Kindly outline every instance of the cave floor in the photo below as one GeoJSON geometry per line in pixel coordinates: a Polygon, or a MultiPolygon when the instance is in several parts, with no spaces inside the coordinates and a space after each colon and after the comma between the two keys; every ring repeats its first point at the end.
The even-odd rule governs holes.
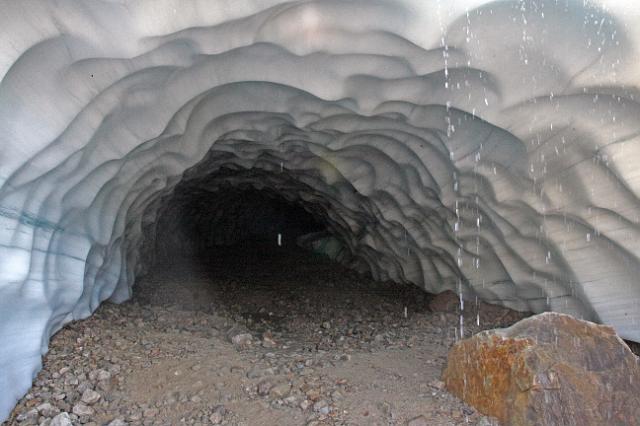
{"type": "MultiPolygon", "coordinates": [[[[454,343],[459,320],[457,313],[433,313],[428,309],[429,295],[412,286],[377,282],[298,249],[256,246],[230,248],[198,262],[176,256],[174,261],[157,267],[134,286],[134,299],[119,305],[105,303],[88,319],[70,323],[53,337],[42,369],[28,394],[18,403],[7,424],[49,424],[59,410],[70,413],[73,424],[116,425],[224,424],[235,425],[407,425],[439,425],[498,424],[444,391],[439,380],[449,347],[454,343]]],[[[465,319],[465,335],[498,325],[509,325],[496,317],[483,319],[478,328],[474,314],[465,319]]]]}

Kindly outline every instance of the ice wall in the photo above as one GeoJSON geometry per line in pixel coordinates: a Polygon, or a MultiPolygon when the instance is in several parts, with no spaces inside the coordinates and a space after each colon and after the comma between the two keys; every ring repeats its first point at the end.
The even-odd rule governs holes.
{"type": "Polygon", "coordinates": [[[633,2],[534,1],[338,0],[287,2],[276,0],[10,1],[0,2],[0,338],[0,418],[4,418],[37,373],[50,336],[69,320],[86,317],[105,299],[121,301],[129,297],[134,277],[150,265],[156,220],[178,182],[209,190],[232,185],[273,190],[323,219],[331,232],[349,250],[348,265],[377,277],[412,282],[433,293],[451,289],[518,309],[561,311],[610,324],[626,339],[640,340],[640,198],[640,104],[640,12],[633,2]]]}

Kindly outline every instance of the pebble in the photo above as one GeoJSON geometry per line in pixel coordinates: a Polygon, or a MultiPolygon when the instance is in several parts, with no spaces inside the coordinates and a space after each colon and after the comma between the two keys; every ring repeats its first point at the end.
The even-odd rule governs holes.
{"type": "Polygon", "coordinates": [[[16,417],[17,422],[22,422],[30,420],[37,420],[39,416],[39,415],[38,411],[34,408],[20,414],[16,417]]]}
{"type": "Polygon", "coordinates": [[[100,400],[101,396],[101,394],[93,390],[89,389],[88,389],[83,392],[81,399],[82,402],[88,405],[92,405],[96,403],[100,400]]]}
{"type": "Polygon", "coordinates": [[[304,411],[305,411],[310,407],[311,403],[309,400],[305,399],[306,400],[301,401],[299,405],[300,408],[304,411]]]}
{"type": "Polygon", "coordinates": [[[273,384],[269,381],[263,381],[258,384],[257,389],[258,394],[263,396],[269,394],[269,392],[273,386],[273,384]]]}
{"type": "Polygon", "coordinates": [[[270,389],[269,393],[272,398],[276,398],[281,399],[287,396],[289,393],[291,389],[291,385],[288,383],[283,383],[274,386],[270,389]]]}
{"type": "Polygon", "coordinates": [[[72,412],[78,416],[82,417],[83,416],[90,416],[94,414],[94,410],[90,407],[83,403],[78,403],[73,406],[72,412]]]}
{"type": "Polygon", "coordinates": [[[223,417],[219,412],[215,412],[209,416],[209,420],[211,424],[219,424],[222,422],[223,418],[223,417]]]}
{"type": "Polygon", "coordinates": [[[443,381],[439,380],[435,379],[437,380],[431,380],[433,381],[429,382],[429,386],[438,390],[442,390],[445,388],[445,384],[443,381]]]}
{"type": "Polygon", "coordinates": [[[315,403],[313,407],[314,411],[318,413],[323,415],[327,415],[329,413],[330,409],[328,403],[324,400],[320,400],[315,403]]]}
{"type": "Polygon", "coordinates": [[[284,403],[290,406],[295,406],[296,403],[298,399],[296,396],[291,396],[284,398],[284,403]]]}
{"type": "Polygon", "coordinates": [[[477,424],[476,422],[476,426],[496,426],[498,425],[497,421],[492,420],[491,418],[486,416],[483,416],[479,418],[477,424]]]}
{"type": "Polygon", "coordinates": [[[136,422],[142,419],[142,413],[138,412],[134,412],[129,415],[129,420],[133,422],[136,422]]]}
{"type": "Polygon", "coordinates": [[[232,336],[231,339],[231,343],[238,347],[244,347],[248,346],[252,343],[252,339],[253,339],[252,335],[248,333],[240,333],[242,334],[237,334],[232,336]]]}
{"type": "Polygon", "coordinates": [[[55,407],[51,404],[47,402],[39,405],[36,408],[37,410],[42,416],[47,417],[52,417],[59,413],[60,411],[59,409],[55,407]]]}
{"type": "Polygon", "coordinates": [[[49,425],[50,426],[73,426],[72,420],[67,412],[62,412],[55,416],[51,421],[49,425]]]}
{"type": "Polygon", "coordinates": [[[277,346],[276,342],[272,339],[268,337],[264,337],[262,342],[262,346],[265,348],[273,348],[277,346]]]}
{"type": "Polygon", "coordinates": [[[109,380],[111,377],[111,373],[103,369],[97,369],[99,370],[94,370],[89,373],[89,380],[94,381],[102,381],[109,380]]]}

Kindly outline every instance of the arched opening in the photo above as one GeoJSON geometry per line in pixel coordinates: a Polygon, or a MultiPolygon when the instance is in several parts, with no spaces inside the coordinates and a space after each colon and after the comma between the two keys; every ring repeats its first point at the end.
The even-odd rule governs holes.
{"type": "MultiPolygon", "coordinates": [[[[71,413],[88,386],[106,386],[102,401],[113,408],[154,380],[155,365],[183,372],[169,361],[187,356],[195,369],[198,353],[214,355],[200,338],[214,339],[218,349],[235,344],[225,336],[251,334],[254,343],[206,362],[206,371],[224,374],[223,395],[255,394],[260,384],[237,354],[269,364],[296,390],[293,395],[260,395],[265,403],[291,408],[304,399],[312,404],[300,412],[324,415],[342,379],[326,369],[350,355],[367,364],[365,353],[383,346],[404,360],[389,375],[424,375],[390,391],[413,403],[404,412],[414,413],[432,373],[410,350],[420,345],[446,341],[492,323],[458,316],[465,297],[469,313],[488,303],[523,312],[555,311],[610,325],[623,338],[640,341],[640,230],[637,213],[640,209],[638,59],[640,40],[632,7],[620,2],[497,1],[347,0],[232,2],[227,7],[200,1],[34,2],[8,3],[0,19],[0,123],[0,390],[0,418],[4,419],[41,369],[52,336],[68,324],[55,338],[37,389],[41,403],[64,394],[60,408],[85,421],[83,407],[71,413]],[[122,368],[121,357],[136,366],[138,390],[97,379],[122,368]],[[442,316],[423,311],[428,297],[426,293],[456,292],[442,316]],[[295,283],[276,292],[248,297],[254,277],[273,283],[295,283]],[[279,316],[288,327],[281,336],[264,328],[279,316]],[[64,360],[79,361],[78,371],[60,373],[64,360]],[[207,309],[186,311],[175,300],[205,305],[207,309]],[[269,354],[278,349],[290,363],[278,364],[269,354]],[[318,362],[308,380],[295,375],[318,362]],[[209,300],[200,289],[220,288],[209,300]],[[287,353],[295,341],[310,343],[287,353]],[[346,351],[364,348],[357,356],[346,351]]],[[[153,409],[172,414],[199,397],[198,374],[180,375],[186,396],[157,391],[152,407],[141,401],[121,416],[132,423],[153,423],[153,409]]],[[[184,421],[212,423],[206,408],[184,421]]],[[[380,412],[380,408],[355,406],[357,413],[380,412]]],[[[351,383],[369,375],[365,367],[352,376],[351,383]]],[[[19,406],[40,412],[25,397],[19,406]]],[[[97,407],[96,421],[110,422],[97,407]]]]}
{"type": "Polygon", "coordinates": [[[252,245],[263,247],[288,247],[295,246],[298,239],[303,235],[324,231],[326,226],[300,205],[281,197],[277,192],[269,189],[257,190],[247,185],[236,187],[229,185],[224,185],[213,192],[197,188],[190,191],[179,186],[174,190],[174,195],[167,201],[168,205],[157,220],[157,234],[155,238],[156,262],[169,262],[177,256],[185,257],[190,256],[205,261],[224,251],[226,247],[239,245],[251,249],[252,245]]]}

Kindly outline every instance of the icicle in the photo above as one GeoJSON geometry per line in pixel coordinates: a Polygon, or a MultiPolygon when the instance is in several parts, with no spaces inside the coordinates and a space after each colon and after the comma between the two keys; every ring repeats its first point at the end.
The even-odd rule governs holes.
{"type": "Polygon", "coordinates": [[[459,324],[460,328],[460,338],[463,339],[464,337],[464,318],[463,314],[464,310],[464,302],[462,294],[462,285],[460,280],[459,283],[459,290],[460,312],[459,324]]]}

